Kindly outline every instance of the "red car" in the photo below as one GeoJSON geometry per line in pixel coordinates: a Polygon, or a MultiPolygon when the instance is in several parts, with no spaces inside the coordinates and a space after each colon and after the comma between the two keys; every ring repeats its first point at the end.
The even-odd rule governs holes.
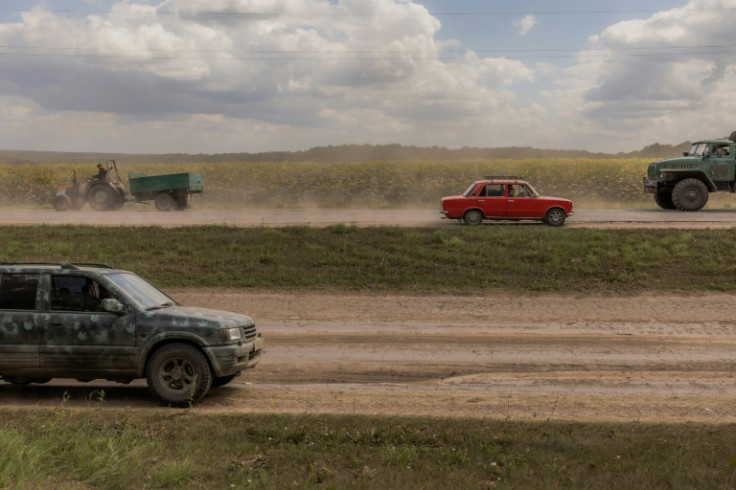
{"type": "Polygon", "coordinates": [[[567,217],[573,215],[573,205],[571,200],[553,197],[540,196],[534,188],[527,182],[516,177],[486,177],[485,179],[474,182],[462,195],[458,196],[445,197],[441,199],[441,212],[446,218],[462,220],[469,225],[480,225],[484,220],[539,220],[551,226],[559,226],[563,225],[567,217]]]}

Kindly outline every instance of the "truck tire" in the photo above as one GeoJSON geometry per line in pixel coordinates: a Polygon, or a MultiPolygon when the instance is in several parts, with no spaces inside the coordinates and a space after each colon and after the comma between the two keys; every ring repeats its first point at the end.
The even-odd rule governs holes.
{"type": "Polygon", "coordinates": [[[168,193],[164,192],[156,195],[154,200],[157,210],[162,211],[169,211],[173,209],[176,205],[175,201],[172,195],[168,193]]]}
{"type": "Polygon", "coordinates": [[[708,188],[703,182],[695,178],[686,178],[676,184],[672,191],[672,200],[674,205],[678,210],[687,212],[698,211],[704,207],[708,200],[708,188]]]}
{"type": "Polygon", "coordinates": [[[97,184],[90,188],[87,195],[89,204],[94,210],[101,211],[106,211],[112,209],[117,201],[116,191],[111,187],[105,184],[97,184]]]}
{"type": "Polygon", "coordinates": [[[146,368],[146,377],[149,390],[164,402],[176,406],[186,406],[203,398],[211,388],[213,377],[211,368],[203,353],[197,347],[184,343],[170,343],[162,346],[151,355],[146,368]]]}
{"type": "Polygon", "coordinates": [[[667,189],[663,189],[656,193],[654,196],[655,203],[662,209],[667,210],[672,210],[676,208],[672,200],[672,190],[668,188],[667,189]]]}

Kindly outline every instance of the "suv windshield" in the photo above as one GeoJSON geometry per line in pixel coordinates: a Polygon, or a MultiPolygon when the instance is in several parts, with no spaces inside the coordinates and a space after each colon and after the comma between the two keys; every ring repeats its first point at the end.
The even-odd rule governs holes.
{"type": "Polygon", "coordinates": [[[105,276],[121,290],[125,293],[128,298],[144,309],[154,309],[162,307],[175,305],[176,302],[147,281],[136,275],[131,273],[113,273],[105,276]]]}

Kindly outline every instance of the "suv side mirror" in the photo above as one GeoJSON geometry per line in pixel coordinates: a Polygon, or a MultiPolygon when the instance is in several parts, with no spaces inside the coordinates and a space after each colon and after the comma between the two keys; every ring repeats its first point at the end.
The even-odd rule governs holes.
{"type": "Polygon", "coordinates": [[[103,311],[112,313],[121,314],[125,312],[125,308],[123,304],[118,300],[114,298],[106,298],[102,300],[101,305],[103,311]]]}

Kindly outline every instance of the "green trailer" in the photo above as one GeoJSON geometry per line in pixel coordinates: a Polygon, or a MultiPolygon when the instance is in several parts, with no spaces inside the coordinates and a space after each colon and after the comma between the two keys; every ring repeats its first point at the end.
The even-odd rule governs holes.
{"type": "Polygon", "coordinates": [[[163,211],[168,211],[174,209],[184,210],[187,206],[189,197],[193,194],[203,192],[203,182],[202,175],[198,173],[182,173],[151,176],[140,173],[132,172],[128,173],[130,193],[136,202],[143,202],[153,200],[157,209],[163,211]]]}

